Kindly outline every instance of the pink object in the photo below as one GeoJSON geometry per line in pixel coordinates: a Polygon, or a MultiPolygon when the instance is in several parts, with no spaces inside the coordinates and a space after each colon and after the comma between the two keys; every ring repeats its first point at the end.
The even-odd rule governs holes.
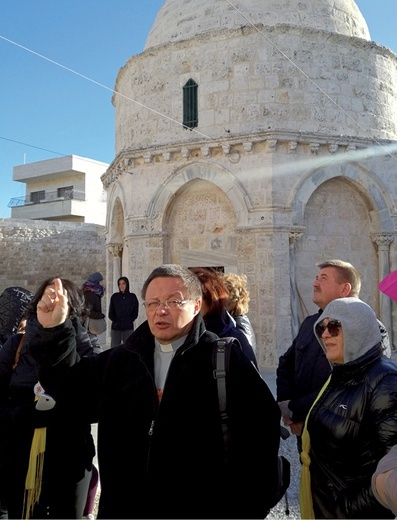
{"type": "Polygon", "coordinates": [[[379,284],[379,290],[394,300],[397,301],[397,270],[390,272],[379,284]]]}

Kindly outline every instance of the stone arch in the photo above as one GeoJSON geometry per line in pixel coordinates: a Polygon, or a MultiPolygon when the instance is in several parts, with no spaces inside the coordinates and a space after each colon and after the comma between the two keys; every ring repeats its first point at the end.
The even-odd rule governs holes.
{"type": "Polygon", "coordinates": [[[107,225],[108,234],[107,241],[107,255],[108,275],[107,286],[111,288],[110,294],[117,290],[117,281],[120,276],[128,273],[128,256],[125,252],[125,245],[124,241],[125,233],[125,203],[121,186],[117,185],[112,191],[108,202],[107,225]]]}
{"type": "Polygon", "coordinates": [[[121,202],[119,197],[116,197],[112,205],[110,214],[109,235],[109,242],[113,244],[122,244],[125,233],[124,224],[124,213],[123,206],[121,202]]]}
{"type": "Polygon", "coordinates": [[[126,203],[121,183],[117,183],[112,188],[108,196],[107,226],[108,234],[108,242],[113,244],[118,243],[122,244],[125,233],[124,222],[124,208],[126,207],[126,203]]]}
{"type": "Polygon", "coordinates": [[[372,215],[372,227],[371,231],[395,231],[395,226],[394,221],[391,215],[396,213],[396,208],[393,200],[388,191],[380,181],[368,170],[361,166],[351,163],[346,163],[319,168],[316,170],[299,185],[294,195],[294,199],[292,203],[293,217],[293,224],[297,226],[303,226],[305,208],[309,199],[320,185],[329,180],[339,177],[344,178],[355,186],[366,200],[371,207],[372,215]]]}
{"type": "Polygon", "coordinates": [[[203,163],[193,163],[177,169],[164,185],[158,187],[153,197],[148,206],[147,217],[152,218],[165,213],[168,203],[185,184],[195,179],[199,179],[208,181],[219,187],[227,196],[233,206],[236,217],[236,227],[242,227],[247,225],[248,221],[248,214],[252,206],[247,193],[244,187],[240,181],[228,171],[218,165],[203,163]]]}
{"type": "Polygon", "coordinates": [[[166,262],[177,263],[190,267],[199,266],[221,266],[228,270],[236,269],[238,261],[236,223],[236,216],[233,205],[225,192],[219,187],[207,180],[195,178],[181,186],[167,206],[163,216],[163,233],[167,238],[164,244],[164,257],[166,262]]]}
{"type": "Polygon", "coordinates": [[[314,172],[298,187],[293,205],[293,224],[302,228],[303,234],[293,247],[293,266],[296,282],[294,300],[300,302],[298,313],[301,319],[317,310],[312,301],[312,283],[317,272],[316,263],[331,258],[340,258],[350,262],[358,268],[362,278],[362,288],[360,297],[372,306],[378,314],[380,313],[378,283],[382,276],[382,261],[374,237],[381,234],[394,235],[394,204],[391,198],[377,177],[367,170],[355,164],[344,164],[320,168],[314,172]],[[307,269],[308,259],[312,261],[312,269],[307,269]]]}

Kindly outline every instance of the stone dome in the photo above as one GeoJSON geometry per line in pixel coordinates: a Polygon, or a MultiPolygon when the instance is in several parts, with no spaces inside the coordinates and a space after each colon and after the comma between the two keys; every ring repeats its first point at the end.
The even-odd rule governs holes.
{"type": "Polygon", "coordinates": [[[173,42],[190,39],[198,34],[225,29],[233,29],[250,24],[262,24],[266,26],[287,25],[324,31],[371,40],[367,24],[354,0],[302,0],[298,1],[274,0],[234,0],[230,3],[226,0],[166,0],[160,9],[146,41],[145,49],[173,42]]]}

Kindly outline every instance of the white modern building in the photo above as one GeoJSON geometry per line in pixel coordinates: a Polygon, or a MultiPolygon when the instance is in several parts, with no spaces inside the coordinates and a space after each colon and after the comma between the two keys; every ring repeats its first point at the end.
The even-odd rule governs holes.
{"type": "Polygon", "coordinates": [[[109,165],[92,159],[72,155],[16,166],[13,170],[13,180],[27,184],[25,197],[14,198],[10,200],[11,212],[11,218],[20,219],[46,220],[90,223],[104,225],[106,220],[106,195],[101,178],[109,165]]]}

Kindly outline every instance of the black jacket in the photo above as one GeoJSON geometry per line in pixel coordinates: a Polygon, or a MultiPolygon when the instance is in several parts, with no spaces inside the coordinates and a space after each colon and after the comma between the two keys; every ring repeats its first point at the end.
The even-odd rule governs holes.
{"type": "Polygon", "coordinates": [[[224,309],[221,314],[216,313],[208,314],[204,317],[205,326],[209,331],[213,332],[222,338],[227,337],[234,337],[238,339],[240,343],[243,352],[254,364],[257,368],[257,360],[252,346],[250,343],[246,334],[241,327],[238,327],[234,318],[224,309]]]}
{"type": "MultiPolygon", "coordinates": [[[[307,317],[302,323],[297,335],[289,349],[279,358],[279,363],[276,373],[277,402],[290,400],[289,408],[293,413],[292,418],[293,422],[304,421],[308,412],[316,397],[331,372],[331,366],[327,359],[323,350],[314,334],[313,326],[324,311],[320,310],[318,312],[307,317]]],[[[382,350],[384,355],[390,358],[390,347],[388,333],[383,324],[378,320],[379,327],[382,337],[382,350]]]]}
{"type": "Polygon", "coordinates": [[[112,294],[110,301],[108,316],[112,323],[111,328],[113,330],[134,330],[134,321],[137,319],[139,310],[139,303],[136,295],[129,291],[129,283],[128,278],[122,277],[118,280],[122,279],[126,281],[127,286],[124,294],[120,291],[112,294]]]}
{"type": "MultiPolygon", "coordinates": [[[[13,371],[16,350],[23,335],[17,334],[11,337],[0,350],[0,501],[8,506],[9,518],[22,518],[22,510],[26,475],[28,467],[30,450],[35,427],[46,427],[46,448],[44,458],[44,467],[42,491],[39,503],[40,514],[35,510],[36,515],[44,515],[45,507],[50,504],[56,505],[66,517],[73,519],[75,503],[75,486],[84,476],[85,470],[90,470],[95,452],[90,423],[65,414],[58,410],[44,411],[36,411],[34,401],[34,386],[39,380],[37,365],[30,352],[30,343],[38,328],[38,323],[30,318],[17,366],[13,371]]],[[[78,356],[93,356],[93,349],[86,331],[79,320],[75,319],[71,324],[78,347],[78,356]]],[[[52,508],[50,514],[58,514],[52,508]]]]}
{"type": "Polygon", "coordinates": [[[243,314],[239,315],[234,315],[233,317],[236,323],[236,327],[243,332],[252,348],[255,355],[256,353],[256,337],[250,321],[247,314],[243,314]]]}
{"type": "Polygon", "coordinates": [[[86,304],[89,311],[89,318],[98,319],[105,318],[105,314],[102,311],[101,301],[101,297],[93,291],[85,289],[83,291],[86,304]]]}
{"type": "Polygon", "coordinates": [[[313,407],[308,420],[308,429],[310,436],[310,470],[314,509],[316,518],[368,518],[373,519],[394,518],[393,513],[381,506],[374,496],[371,487],[371,477],[375,470],[379,460],[393,445],[397,444],[397,367],[395,363],[381,354],[380,343],[358,359],[345,364],[334,366],[330,382],[323,394],[313,407]]]}
{"type": "Polygon", "coordinates": [[[294,341],[287,351],[279,358],[279,364],[276,373],[277,401],[290,400],[289,407],[293,414],[293,422],[299,422],[304,420],[319,391],[327,379],[331,371],[331,366],[327,359],[323,350],[315,337],[313,327],[322,312],[321,310],[315,314],[308,316],[303,322],[294,341]]]}
{"type": "Polygon", "coordinates": [[[58,406],[72,409],[77,417],[90,415],[91,421],[98,422],[98,455],[101,484],[99,518],[264,518],[273,502],[276,482],[280,424],[280,412],[270,390],[255,368],[238,347],[232,346],[227,384],[229,427],[232,442],[229,465],[225,467],[223,438],[220,420],[216,381],[213,376],[212,355],[216,335],[206,330],[199,313],[183,345],[177,350],[169,369],[160,405],[154,380],[154,339],[146,321],[129,337],[126,344],[106,351],[92,359],[83,359],[76,365],[73,330],[68,322],[52,329],[41,329],[31,350],[42,365],[40,378],[57,400],[58,406]]]}

